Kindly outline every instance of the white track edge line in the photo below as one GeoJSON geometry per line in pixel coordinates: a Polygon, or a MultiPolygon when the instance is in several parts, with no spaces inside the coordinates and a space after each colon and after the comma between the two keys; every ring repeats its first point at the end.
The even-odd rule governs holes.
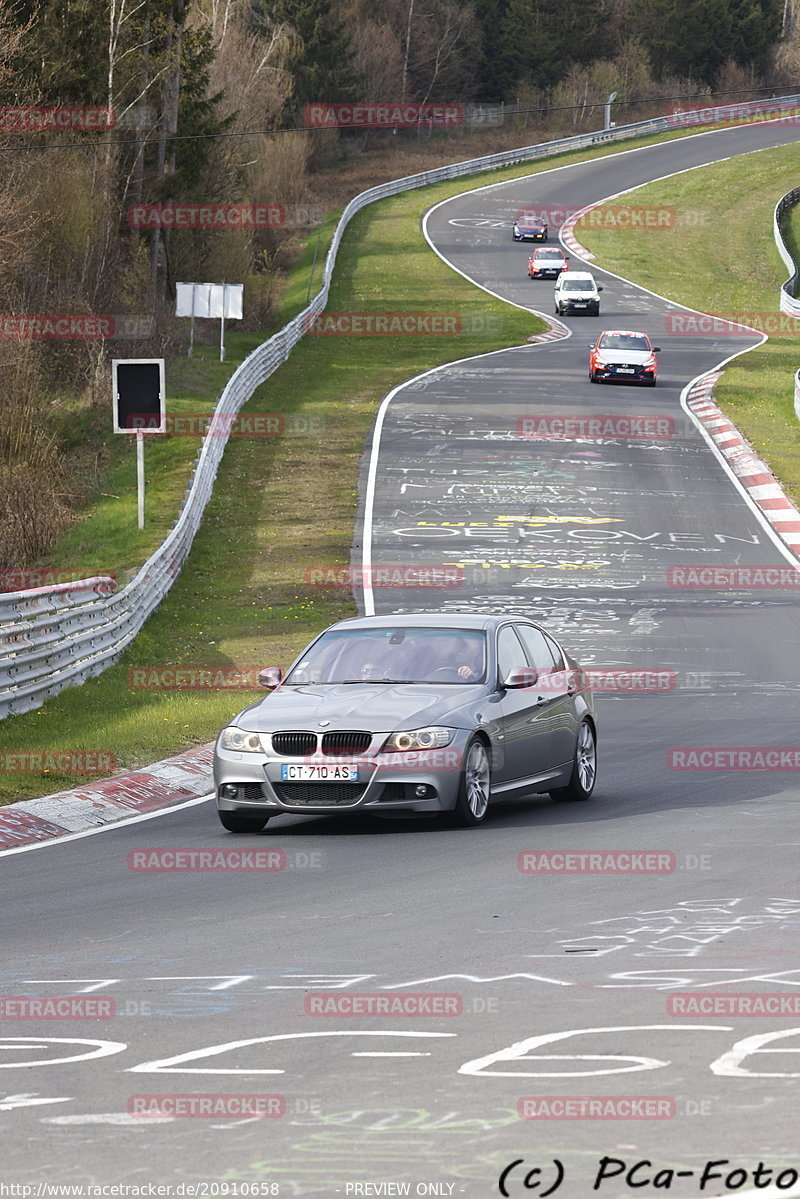
{"type": "Polygon", "coordinates": [[[214,791],[186,801],[149,812],[136,814],[129,817],[124,817],[90,829],[54,836],[46,840],[36,841],[23,845],[0,849],[0,858],[33,850],[50,847],[73,841],[170,814],[205,802],[214,798],[214,791]]]}

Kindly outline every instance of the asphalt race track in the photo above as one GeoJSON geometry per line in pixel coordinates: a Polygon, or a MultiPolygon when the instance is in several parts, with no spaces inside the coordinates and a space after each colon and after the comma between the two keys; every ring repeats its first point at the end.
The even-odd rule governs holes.
{"type": "MultiPolygon", "coordinates": [[[[786,566],[782,552],[679,401],[688,381],[754,341],[666,336],[666,317],[677,308],[592,266],[604,288],[600,318],[566,317],[572,337],[464,361],[409,382],[386,403],[370,496],[368,454],[355,561],[456,568],[457,587],[373,591],[376,612],[469,608],[533,615],[592,669],[648,669],[669,688],[600,696],[600,782],[586,806],[538,800],[495,807],[481,830],[452,831],[437,821],[281,817],[255,838],[232,838],[220,830],[210,803],[4,859],[4,995],[89,995],[116,1000],[107,1019],[3,1021],[0,1120],[6,1182],[177,1184],[259,1185],[258,1195],[495,1195],[505,1166],[509,1195],[546,1194],[564,1168],[561,1196],[708,1195],[751,1194],[756,1166],[800,1169],[796,1088],[800,1015],[689,1015],[674,1006],[684,993],[797,995],[800,971],[795,774],[788,771],[672,770],[667,755],[677,747],[787,747],[797,744],[800,612],[793,590],[704,591],[677,587],[670,568],[707,565],[786,566]],[[662,349],[656,389],[589,385],[586,342],[608,327],[644,329],[662,349]],[[128,854],[143,847],[231,847],[283,849],[285,870],[153,874],[129,869],[128,854]],[[518,869],[519,853],[600,850],[670,853],[673,869],[655,874],[527,874],[518,869]],[[136,1095],[278,1095],[276,1118],[148,1118],[133,1114],[136,1095]],[[454,1017],[308,1015],[307,992],[390,996],[408,991],[447,995],[454,1017]],[[599,414],[657,417],[658,437],[543,440],[520,436],[520,419],[599,414]],[[519,1118],[522,1098],[546,1099],[651,1097],[658,1118],[519,1118]],[[602,1157],[654,1164],[593,1186],[602,1157]],[[724,1161],[722,1181],[701,1183],[707,1161],[724,1161]],[[751,1173],[725,1187],[723,1178],[737,1167],[751,1173]]],[[[586,204],[671,172],[800,138],[797,128],[775,124],[696,136],[465,194],[434,208],[425,225],[432,244],[456,269],[513,303],[551,312],[552,284],[526,278],[527,247],[510,241],[510,219],[524,205],[586,204]]],[[[779,1189],[758,1195],[800,1194],[787,1174],[779,1189]]]]}

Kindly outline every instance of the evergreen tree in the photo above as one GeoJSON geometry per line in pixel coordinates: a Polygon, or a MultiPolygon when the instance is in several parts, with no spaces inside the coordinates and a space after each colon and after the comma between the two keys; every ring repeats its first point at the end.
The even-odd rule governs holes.
{"type": "Polygon", "coordinates": [[[99,106],[107,103],[107,45],[108,3],[103,0],[49,0],[44,5],[35,0],[20,0],[16,4],[8,6],[7,19],[22,27],[33,21],[27,37],[27,47],[19,63],[20,78],[28,85],[41,89],[43,103],[99,106]],[[87,36],[87,30],[102,31],[102,35],[87,36]]]}
{"type": "Polygon", "coordinates": [[[610,37],[603,38],[597,0],[508,0],[500,24],[500,42],[498,54],[505,99],[514,100],[513,89],[524,79],[541,88],[550,86],[564,78],[573,63],[587,61],[608,51],[611,45],[610,37]]]}
{"type": "Polygon", "coordinates": [[[285,64],[285,68],[293,79],[293,94],[286,108],[286,117],[302,118],[302,110],[306,104],[322,101],[343,101],[356,99],[358,95],[358,79],[353,67],[349,36],[332,11],[331,0],[257,0],[253,10],[254,19],[260,27],[266,24],[284,24],[290,26],[296,36],[296,43],[285,64]]]}
{"type": "Polygon", "coordinates": [[[655,69],[662,73],[690,77],[710,85],[721,66],[734,56],[736,40],[731,0],[637,0],[636,11],[641,23],[643,38],[655,69]]]}
{"type": "MultiPolygon", "coordinates": [[[[228,129],[235,120],[235,113],[223,119],[218,116],[216,110],[223,97],[223,92],[213,96],[208,96],[209,70],[215,53],[210,27],[203,26],[184,30],[181,48],[181,85],[176,134],[215,135],[228,129]]],[[[213,182],[207,178],[207,164],[214,137],[205,136],[197,140],[177,140],[172,144],[174,149],[174,172],[170,178],[169,192],[175,196],[195,196],[200,199],[209,194],[209,184],[213,190],[213,182]]]]}
{"type": "Polygon", "coordinates": [[[758,70],[762,70],[768,65],[771,49],[780,36],[783,11],[783,0],[730,0],[732,23],[732,55],[741,65],[752,65],[758,70]]]}
{"type": "Polygon", "coordinates": [[[477,0],[475,5],[476,15],[482,31],[482,53],[479,71],[479,83],[476,99],[486,103],[499,103],[510,95],[516,81],[505,53],[505,31],[503,24],[509,5],[509,0],[477,0]]]}

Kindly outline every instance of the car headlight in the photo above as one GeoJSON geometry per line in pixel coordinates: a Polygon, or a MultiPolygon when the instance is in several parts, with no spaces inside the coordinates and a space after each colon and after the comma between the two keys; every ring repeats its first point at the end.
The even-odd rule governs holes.
{"type": "Polygon", "coordinates": [[[229,726],[222,730],[219,739],[219,747],[225,750],[237,752],[264,752],[259,733],[245,731],[234,726],[229,726]]]}
{"type": "Polygon", "coordinates": [[[384,751],[392,751],[425,750],[446,746],[451,742],[455,734],[455,730],[440,726],[430,726],[421,729],[399,732],[391,734],[383,748],[384,751]]]}

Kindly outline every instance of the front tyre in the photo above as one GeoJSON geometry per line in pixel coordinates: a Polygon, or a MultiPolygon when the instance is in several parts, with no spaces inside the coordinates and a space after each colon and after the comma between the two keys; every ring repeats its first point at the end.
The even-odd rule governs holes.
{"type": "Polygon", "coordinates": [[[218,810],[218,816],[221,824],[228,832],[241,834],[254,833],[261,831],[268,824],[269,817],[261,815],[252,815],[244,813],[218,810]]]}
{"type": "Polygon", "coordinates": [[[483,741],[476,737],[469,742],[466,748],[456,804],[451,814],[452,823],[460,827],[473,827],[482,824],[487,814],[491,787],[491,769],[488,749],[483,741]]]}
{"type": "Polygon", "coordinates": [[[550,790],[551,798],[571,801],[584,801],[589,799],[593,791],[596,779],[597,757],[595,732],[589,721],[583,720],[578,733],[572,773],[569,782],[566,787],[550,790]]]}

